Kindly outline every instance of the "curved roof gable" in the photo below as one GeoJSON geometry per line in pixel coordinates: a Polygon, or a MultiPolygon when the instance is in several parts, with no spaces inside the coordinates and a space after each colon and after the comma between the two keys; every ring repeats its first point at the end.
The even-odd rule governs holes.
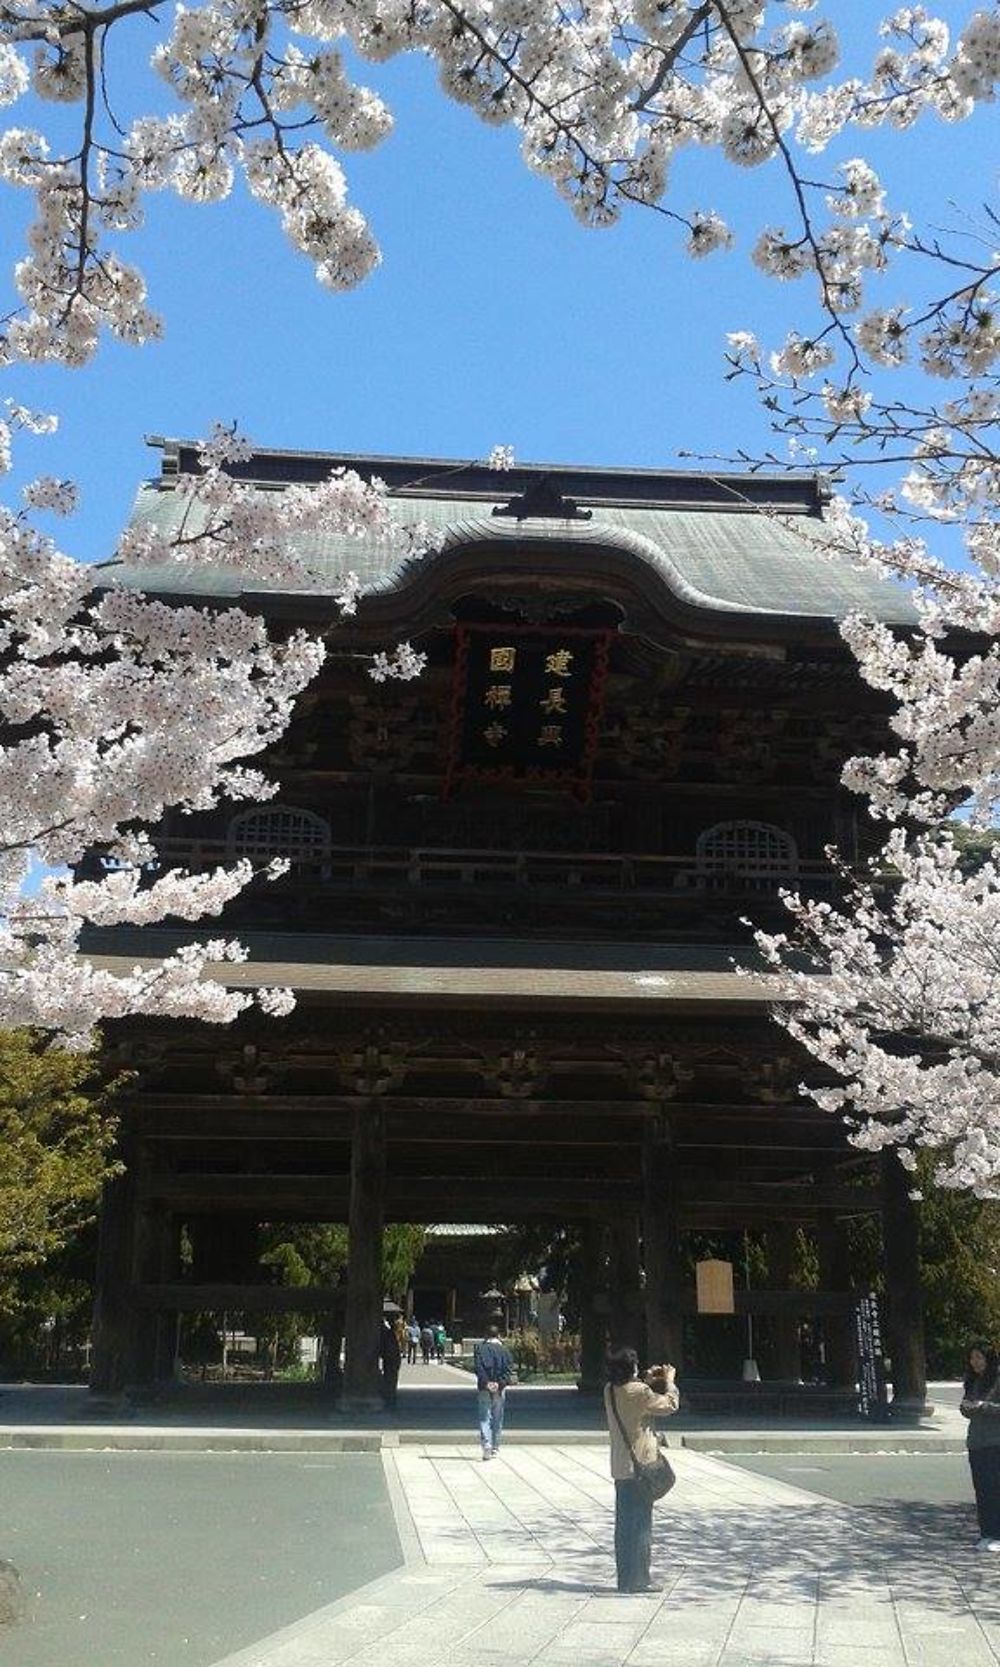
{"type": "MultiPolygon", "coordinates": [[[[434,564],[479,547],[534,549],[547,559],[612,549],[631,559],[681,603],[706,613],[836,621],[859,610],[892,623],[911,624],[916,616],[903,588],[822,549],[829,536],[822,518],[823,483],[815,477],[711,475],[533,466],[498,474],[483,467],[420,459],[359,458],[338,454],[260,452],[238,472],[265,492],[321,478],[342,465],[387,480],[400,524],[424,530],[424,552],[416,556],[405,546],[303,535],[299,548],[310,574],[294,586],[247,585],[236,567],[172,564],[117,573],[117,581],[165,594],[226,601],[249,591],[324,596],[347,570],[355,570],[367,591],[401,597],[417,578],[426,586],[434,564]],[[586,519],[566,519],[558,514],[521,518],[493,513],[543,481],[590,513],[586,519]]],[[[178,528],[184,507],[178,481],[195,467],[194,449],[186,442],[159,442],[165,447],[162,479],[140,487],[130,523],[149,524],[168,534],[178,528]]]]}

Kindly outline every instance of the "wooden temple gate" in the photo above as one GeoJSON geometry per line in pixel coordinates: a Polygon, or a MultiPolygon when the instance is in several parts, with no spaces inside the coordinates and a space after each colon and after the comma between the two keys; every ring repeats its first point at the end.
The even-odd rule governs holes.
{"type": "MultiPolygon", "coordinates": [[[[180,1312],[320,1310],[346,1345],[345,1403],[376,1401],[384,1222],[578,1223],[592,1270],[582,1380],[594,1382],[608,1337],[683,1363],[682,1320],[695,1304],[682,1246],[691,1231],[767,1230],[773,1288],[738,1294],[738,1309],[773,1319],[780,1376],[795,1377],[798,1319],[823,1319],[828,1385],[854,1382],[847,1222],[873,1212],[883,1219],[888,1330],[898,1400],[916,1406],[925,1393],[914,1212],[898,1161],[861,1154],[798,1090],[811,1067],[769,1018],[767,979],[737,975],[732,959],[753,966],[745,915],[772,926],[780,885],[833,889],[823,847],[833,839],[851,860],[864,851],[864,818],[838,782],[843,758],[878,741],[885,713],[858,681],[835,622],[851,606],[905,622],[906,608],[889,588],[821,556],[795,526],[821,527],[819,482],[572,471],[515,471],[508,504],[485,469],[372,460],[412,519],[430,518],[437,540],[420,560],[370,555],[372,593],[266,763],[280,784],[275,802],[245,811],[172,818],[154,834],[161,862],[210,867],[232,855],[291,858],[285,880],[255,884],[226,914],[225,932],[246,942],[248,962],[218,970],[231,985],[291,985],[298,1007],[285,1019],[248,1014],[227,1030],[156,1020],[121,1022],[109,1039],[137,1073],[121,1136],[127,1173],[108,1188],[102,1214],[93,1386],[107,1393],[169,1377],[180,1312]],[[248,1266],[258,1223],[347,1221],[351,1236],[346,1289],[274,1288],[248,1266]],[[429,658],[415,684],[371,683],[362,656],[406,633],[429,658]],[[792,1240],[800,1227],[814,1238],[820,1289],[791,1289],[792,1240]],[[181,1271],[182,1227],[195,1256],[181,1271]]],[[[159,954],[197,934],[169,928],[92,932],[89,951],[108,967],[159,954]]],[[[244,470],[267,487],[320,477],[339,459],[262,452],[244,470]]],[[[278,631],[331,619],[328,592],[255,597],[278,631]]],[[[168,448],[163,480],[141,493],[137,513],[169,520],[177,477],[195,464],[184,446],[168,448]]],[[[162,594],[184,596],[177,569],[137,576],[162,594]]],[[[234,600],[238,583],[223,573],[209,594],[214,605],[234,600]]]]}

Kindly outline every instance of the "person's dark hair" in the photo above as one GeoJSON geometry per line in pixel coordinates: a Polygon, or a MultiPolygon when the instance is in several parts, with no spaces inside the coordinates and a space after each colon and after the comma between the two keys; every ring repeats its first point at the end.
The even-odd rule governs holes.
{"type": "Polygon", "coordinates": [[[964,1392],[967,1397],[975,1385],[979,1384],[988,1392],[996,1382],[1000,1365],[997,1350],[985,1343],[979,1342],[971,1344],[967,1357],[967,1369],[964,1380],[964,1392]],[[972,1353],[977,1351],[984,1356],[986,1364],[983,1372],[979,1374],[972,1369],[970,1358],[972,1353]]]}
{"type": "Polygon", "coordinates": [[[494,1323],[489,1325],[487,1329],[487,1334],[489,1338],[494,1339],[500,1338],[501,1332],[499,1325],[494,1323]]]}
{"type": "Polygon", "coordinates": [[[609,1351],[606,1360],[606,1375],[608,1383],[615,1385],[622,1385],[631,1381],[635,1375],[638,1363],[637,1351],[631,1348],[623,1347],[609,1351]]]}

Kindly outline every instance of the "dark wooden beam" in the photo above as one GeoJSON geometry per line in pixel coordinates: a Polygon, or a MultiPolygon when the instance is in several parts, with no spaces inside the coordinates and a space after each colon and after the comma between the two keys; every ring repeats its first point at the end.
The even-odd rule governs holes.
{"type": "MultiPolygon", "coordinates": [[[[491,1181],[480,1176],[447,1176],[435,1172],[402,1178],[392,1176],[387,1187],[387,1202],[410,1199],[410,1213],[401,1219],[427,1218],[433,1208],[433,1220],[455,1220],[452,1207],[466,1198],[484,1199],[516,1219],[516,1210],[539,1199],[548,1212],[590,1201],[613,1207],[615,1199],[639,1200],[638,1182],[601,1178],[567,1179],[545,1175],[491,1181]]],[[[196,1207],[249,1211],[256,1209],[263,1214],[285,1207],[300,1207],[314,1213],[329,1205],[329,1219],[341,1219],[349,1198],[349,1177],[310,1174],[294,1175],[240,1174],[228,1175],[159,1175],[149,1179],[147,1196],[168,1200],[175,1209],[196,1207]]]]}
{"type": "Polygon", "coordinates": [[[194,1285],[184,1282],[163,1284],[150,1284],[133,1287],[130,1296],[134,1305],[141,1310],[170,1310],[180,1312],[228,1312],[267,1313],[344,1311],[346,1288],[318,1286],[288,1287],[251,1284],[210,1284],[194,1285]]]}
{"type": "Polygon", "coordinates": [[[720,1204],[738,1209],[744,1206],[766,1208],[773,1205],[776,1209],[800,1207],[808,1211],[834,1211],[845,1215],[877,1212],[881,1207],[878,1189],[822,1185],[787,1185],[740,1180],[730,1189],[724,1185],[686,1180],[680,1204],[689,1208],[720,1204]]]}
{"type": "MultiPolygon", "coordinates": [[[[282,1287],[253,1284],[208,1283],[200,1285],[177,1282],[134,1286],[129,1292],[129,1302],[142,1311],[282,1313],[289,1312],[343,1312],[347,1294],[343,1286],[282,1287]]],[[[850,1313],[854,1300],[852,1292],[759,1290],[749,1292],[737,1290],[734,1297],[736,1313],[760,1316],[801,1317],[835,1316],[850,1313]]],[[[677,1293],[677,1305],[686,1315],[698,1312],[694,1289],[684,1289],[677,1293]]]]}
{"type": "MultiPolygon", "coordinates": [[[[197,1129],[205,1124],[207,1113],[228,1118],[260,1115],[289,1120],[303,1114],[318,1117],[337,1114],[352,1116],[358,1099],[352,1094],[241,1095],[236,1093],[188,1094],[178,1090],[176,1094],[157,1091],[145,1093],[140,1114],[144,1133],[167,1137],[178,1130],[197,1129]]],[[[636,1098],[566,1099],[557,1098],[525,1099],[483,1095],[471,1090],[469,1095],[384,1095],[387,1113],[397,1117],[430,1118],[451,1114],[469,1118],[497,1115],[513,1119],[556,1116],[570,1120],[585,1118],[647,1117],[654,1109],[648,1101],[636,1098]]],[[[590,1069],[586,1061],[580,1061],[580,1072],[590,1069]]]]}
{"type": "MultiPolygon", "coordinates": [[[[736,1314],[748,1314],[786,1319],[844,1315],[851,1312],[855,1299],[852,1292],[844,1292],[758,1289],[749,1291],[738,1289],[734,1292],[734,1305],[736,1314]]],[[[697,1313],[697,1300],[695,1290],[687,1290],[681,1294],[680,1306],[685,1314],[697,1313]]]]}
{"type": "MultiPolygon", "coordinates": [[[[173,1092],[145,1090],[138,1112],[142,1133],[160,1138],[186,1138],[210,1127],[239,1126],[239,1120],[268,1120],[277,1125],[307,1116],[321,1132],[324,1117],[352,1117],[357,1098],[349,1094],[271,1094],[252,1096],[229,1093],[192,1093],[179,1089],[173,1092]]],[[[450,1116],[466,1121],[495,1116],[513,1121],[543,1117],[564,1120],[570,1124],[579,1120],[646,1119],[657,1114],[658,1102],[637,1098],[509,1098],[480,1094],[470,1087],[469,1094],[433,1095],[385,1095],[386,1113],[394,1118],[433,1119],[450,1116]]],[[[741,1127],[760,1122],[782,1126],[839,1131],[836,1120],[811,1106],[795,1101],[779,1105],[755,1102],[683,1100],[669,1103],[670,1115],[679,1132],[696,1136],[706,1127],[727,1120],[741,1127]]],[[[598,1063],[582,1060],[576,1068],[591,1075],[598,1071],[598,1063]]],[[[322,1060],[315,1061],[316,1070],[322,1069],[322,1060]]]]}

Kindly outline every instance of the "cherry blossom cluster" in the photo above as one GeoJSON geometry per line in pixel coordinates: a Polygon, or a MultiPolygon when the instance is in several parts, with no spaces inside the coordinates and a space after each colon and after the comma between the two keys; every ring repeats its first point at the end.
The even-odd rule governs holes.
{"type": "MultiPolygon", "coordinates": [[[[790,219],[763,229],[753,254],[762,269],[782,279],[812,274],[829,317],[861,308],[868,275],[881,273],[894,250],[909,245],[907,221],[889,209],[881,182],[867,160],[857,156],[818,181],[802,163],[848,129],[906,128],[928,113],[951,123],[994,97],[1000,60],[1000,22],[994,9],[972,10],[956,37],[922,6],[903,7],[871,28],[870,74],[836,80],[840,51],[835,19],[817,15],[815,0],[631,0],[613,6],[590,0],[555,9],[527,0],[364,0],[263,0],[180,5],[151,53],[151,71],[169,87],[177,108],[119,125],[105,87],[104,41],[134,13],[159,18],[161,5],[132,0],[68,12],[53,0],[11,0],[0,9],[0,102],[41,110],[48,101],[79,110],[78,145],[57,142],[38,125],[12,125],[0,140],[0,179],[36,194],[37,217],[15,279],[22,307],[5,331],[9,356],[81,364],[94,352],[102,325],[125,340],[146,341],[161,331],[141,277],[106,241],[142,225],[145,193],[168,189],[193,202],[218,202],[241,174],[253,194],[275,210],[287,235],[327,286],[347,289],[367,276],[380,258],[374,234],[349,197],[342,157],[377,144],[392,130],[392,116],[378,93],[352,80],[347,55],[377,64],[403,52],[423,52],[436,62],[443,91],[490,123],[517,127],[526,164],[547,178],[587,225],[609,225],[632,202],[665,206],[673,159],[690,147],[715,147],[740,170],[775,161],[788,173],[790,219]]],[[[664,209],[686,227],[688,252],[701,256],[731,245],[731,231],[713,209],[664,209]]],[[[953,353],[944,320],[940,355],[953,353]]],[[[844,22],[858,29],[853,7],[844,22]]]]}
{"type": "MultiPolygon", "coordinates": [[[[870,17],[862,7],[802,0],[583,0],[553,9],[534,0],[211,0],[166,12],[165,0],[111,0],[81,9],[53,0],[0,0],[0,100],[12,113],[0,140],[0,183],[33,196],[34,216],[0,335],[0,363],[85,364],[105,333],[141,345],[163,329],[142,275],[121,253],[152,192],[171,191],[193,204],[219,202],[241,178],[332,290],[359,284],[380,259],[374,233],[349,196],[345,159],[387,137],[392,118],[379,94],[356,81],[351,65],[419,51],[435,63],[443,91],[487,123],[516,128],[524,157],[588,227],[608,226],[633,204],[652,208],[680,224],[687,254],[700,259],[731,248],[734,233],[708,202],[689,207],[675,197],[675,159],[710,148],[742,173],[767,166],[774,189],[750,257],[790,297],[786,339],[765,352],[745,330],[731,337],[731,374],[753,378],[796,456],[891,465],[832,516],[826,542],[918,584],[923,634],[901,641],[875,622],[850,621],[846,632],[865,676],[895,700],[894,742],[882,757],[851,762],[849,780],[882,814],[931,824],[965,794],[988,816],[1000,781],[998,366],[1000,342],[995,226],[949,242],[915,228],[864,152],[869,131],[904,134],[918,121],[961,122],[995,99],[1000,70],[1000,8],[971,2],[954,32],[922,4],[870,17]],[[139,20],[154,31],[152,113],[118,121],[105,46],[139,20]],[[952,573],[914,523],[960,525],[969,571],[952,573]],[[840,77],[837,24],[872,33],[865,73],[840,77]],[[933,394],[908,405],[886,382],[903,365],[922,372],[933,394]],[[903,522],[900,536],[876,539],[856,512],[865,506],[903,522]],[[986,638],[958,653],[947,633],[959,628],[986,638]],[[835,140],[848,158],[824,160],[835,140]]],[[[71,510],[73,485],[53,474],[31,482],[20,505],[0,514],[0,708],[5,724],[0,783],[8,830],[0,854],[0,948],[9,970],[0,981],[0,1020],[48,1024],[77,1037],[99,1016],[132,1009],[231,1017],[248,997],[204,978],[207,965],[237,955],[225,941],[130,975],[99,974],[73,955],[81,920],[198,919],[222,910],[244,872],[161,876],[141,831],[171,806],[194,809],[270,791],[250,761],[279,734],[324,648],[301,634],[275,642],[242,610],[169,609],[126,588],[101,591],[34,526],[33,515],[71,510]],[[71,866],[96,845],[116,864],[102,879],[45,884],[26,905],[22,887],[30,861],[71,866]]],[[[810,1020],[808,1002],[790,1021],[840,1075],[864,1136],[933,1143],[933,1113],[907,1124],[885,1085],[925,1055],[886,1046],[883,1018],[904,1018],[905,959],[918,953],[920,911],[960,882],[934,832],[893,845],[884,863],[903,879],[891,909],[859,900],[860,917],[799,913],[834,969],[823,999],[837,1018],[810,1020]],[[867,1008],[863,981],[877,963],[898,1007],[867,1008]],[[835,951],[844,934],[861,932],[868,946],[835,951]]],[[[176,491],[186,496],[180,535],[168,543],[149,528],[126,533],[114,560],[130,569],[177,560],[235,565],[263,585],[308,584],[311,555],[327,537],[397,538],[383,489],[345,472],[318,487],[265,493],[239,477],[247,449],[220,430],[176,491]]],[[[423,657],[406,642],[371,663],[375,680],[415,675],[423,657]]],[[[941,1143],[959,1151],[959,1089],[942,1077],[940,1103],[952,1107],[941,1143]]],[[[7,466],[13,431],[45,422],[12,407],[0,425],[0,466],[7,466]]],[[[345,614],[357,607],[360,585],[345,572],[336,597],[345,614]]],[[[965,900],[988,920],[990,882],[965,900]]],[[[498,446],[489,463],[509,469],[514,454],[498,446]]]]}
{"type": "MultiPolygon", "coordinates": [[[[425,535],[419,527],[406,531],[394,517],[384,484],[380,479],[363,480],[354,470],[336,468],[324,482],[269,491],[234,477],[229,467],[247,461],[253,450],[239,434],[220,426],[199,450],[200,472],[183,475],[171,489],[184,499],[179,531],[165,536],[147,522],[127,528],[115,552],[118,560],[129,567],[174,562],[245,568],[261,585],[307,584],[316,567],[316,549],[325,536],[393,544],[412,553],[420,548],[425,535]]],[[[342,575],[334,595],[342,614],[354,614],[361,589],[357,576],[349,572],[342,575]]]]}
{"type": "Polygon", "coordinates": [[[869,876],[854,886],[843,908],[793,895],[785,896],[794,924],[788,935],[758,934],[758,943],[778,977],[785,1008],[782,1023],[825,1070],[828,1084],[804,1089],[821,1108],[847,1119],[854,1143],[866,1151],[896,1145],[906,1166],[913,1169],[917,1147],[938,1153],[938,1184],[1000,1197],[1000,975],[995,948],[1000,938],[1000,868],[993,858],[967,868],[952,838],[927,835],[912,839],[896,828],[869,876]]]}
{"type": "MultiPolygon", "coordinates": [[[[299,696],[324,663],[325,642],[300,631],[278,638],[244,609],[170,606],[112,581],[116,575],[69,561],[21,509],[0,511],[0,799],[5,811],[0,853],[0,1024],[44,1024],[77,1044],[96,1021],[128,1011],[156,1011],[227,1020],[258,997],[206,976],[212,963],[234,959],[235,950],[217,945],[172,956],[160,968],[97,972],[75,953],[82,925],[145,924],[166,918],[192,921],[219,914],[256,872],[246,861],[202,875],[159,870],[155,849],[143,830],[159,823],[168,807],[200,811],[226,800],[265,799],[275,789],[249,762],[281,736],[299,696]],[[95,851],[105,852],[105,873],[70,880],[65,871],[93,861],[95,851]],[[49,871],[37,886],[26,884],[36,864],[49,871]]],[[[260,582],[308,581],[310,548],[328,538],[389,537],[391,522],[383,488],[343,471],[312,489],[259,493],[227,472],[250,455],[245,440],[220,429],[201,448],[201,473],[187,483],[182,535],[171,543],[126,536],[117,561],[215,559],[260,582]]],[[[25,492],[31,510],[65,511],[73,500],[66,483],[40,476],[25,492]]],[[[372,665],[372,675],[415,676],[423,661],[407,644],[372,665]]],[[[361,587],[349,573],[337,589],[341,612],[353,612],[361,587]]],[[[12,423],[45,431],[47,420],[15,411],[12,423]]],[[[283,997],[269,995],[269,1010],[277,1010],[283,997]]]]}

